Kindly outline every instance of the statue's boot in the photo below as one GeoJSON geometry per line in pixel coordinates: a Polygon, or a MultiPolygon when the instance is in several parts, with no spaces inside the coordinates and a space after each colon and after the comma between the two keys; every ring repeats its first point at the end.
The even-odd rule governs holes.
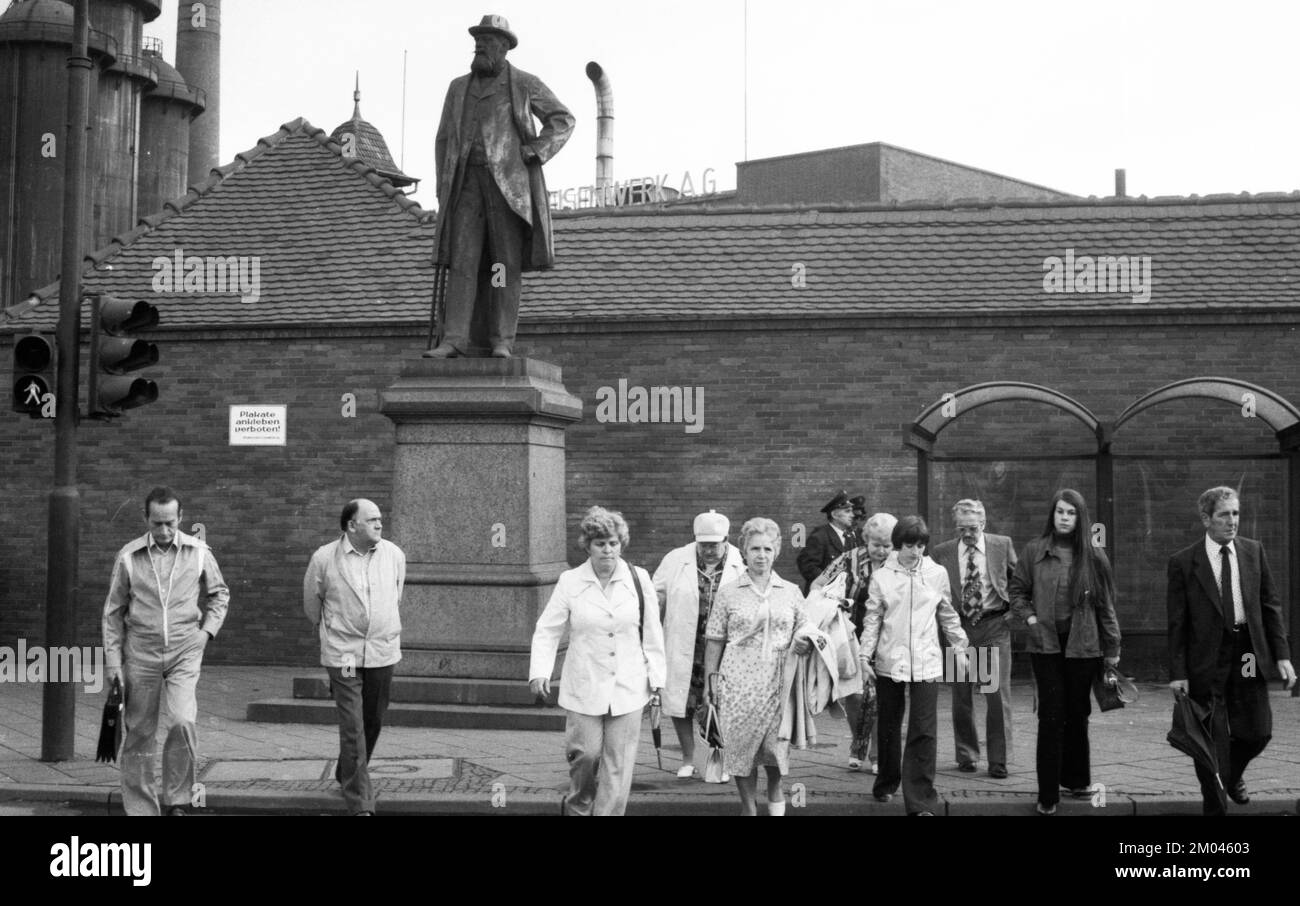
{"type": "Polygon", "coordinates": [[[432,350],[425,351],[421,356],[432,358],[446,358],[457,357],[461,355],[460,351],[453,345],[444,341],[432,350]]]}

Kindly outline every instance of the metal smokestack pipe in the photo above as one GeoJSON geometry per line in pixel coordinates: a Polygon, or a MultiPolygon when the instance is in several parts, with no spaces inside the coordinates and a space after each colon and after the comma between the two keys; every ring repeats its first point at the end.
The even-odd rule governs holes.
{"type": "Polygon", "coordinates": [[[608,203],[607,196],[613,186],[613,135],[614,113],[611,85],[608,76],[600,65],[594,61],[588,63],[585,70],[588,77],[593,82],[597,101],[597,128],[596,185],[601,204],[608,203]]]}

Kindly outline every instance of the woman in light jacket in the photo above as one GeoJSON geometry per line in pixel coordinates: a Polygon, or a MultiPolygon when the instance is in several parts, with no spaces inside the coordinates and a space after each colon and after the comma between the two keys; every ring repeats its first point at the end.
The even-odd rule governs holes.
{"type": "Polygon", "coordinates": [[[727,540],[730,524],[728,518],[711,510],[697,516],[694,522],[694,542],[670,551],[663,559],[654,575],[654,583],[663,616],[667,665],[667,676],[662,699],[662,712],[671,717],[682,751],[682,764],[677,773],[678,778],[690,778],[694,773],[695,732],[692,717],[705,699],[705,627],[718,589],[745,572],[740,551],[727,540]]]}
{"type": "Polygon", "coordinates": [[[1112,666],[1119,663],[1120,633],[1115,611],[1113,577],[1104,549],[1093,545],[1087,506],[1079,492],[1064,488],[1053,497],[1042,536],[1026,544],[1009,585],[1013,613],[1026,622],[1030,630],[1027,642],[1037,689],[1038,729],[1037,742],[1038,814],[1053,815],[1056,811],[1062,785],[1077,797],[1088,794],[1091,783],[1088,727],[1092,681],[1101,668],[1100,658],[1112,666]]]}
{"type": "Polygon", "coordinates": [[[877,801],[888,802],[901,783],[907,815],[934,816],[939,805],[934,786],[937,751],[937,701],[939,685],[945,674],[944,655],[939,643],[936,614],[955,656],[965,664],[967,641],[952,603],[947,571],[924,554],[930,535],[922,517],[914,515],[899,519],[890,536],[895,553],[871,577],[861,642],[860,660],[867,679],[875,678],[879,705],[879,768],[872,790],[877,801]],[[900,766],[900,735],[906,694],[909,728],[900,766]]]}
{"type": "Polygon", "coordinates": [[[558,647],[567,630],[569,642],[560,681],[559,705],[567,711],[565,742],[571,786],[561,805],[564,815],[623,815],[631,788],[640,734],[642,710],[653,695],[659,695],[665,676],[664,639],[653,585],[644,569],[627,565],[619,555],[629,542],[628,527],[619,513],[592,506],[580,523],[578,545],[589,558],[580,566],[562,573],[535,630],[531,647],[530,686],[536,696],[548,695],[558,647]]]}

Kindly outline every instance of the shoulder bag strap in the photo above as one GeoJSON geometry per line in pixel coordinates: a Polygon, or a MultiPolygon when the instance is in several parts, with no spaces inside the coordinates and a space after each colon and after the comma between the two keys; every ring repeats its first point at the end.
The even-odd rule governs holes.
{"type": "Polygon", "coordinates": [[[643,591],[640,580],[635,567],[629,564],[629,568],[633,576],[634,584],[636,588],[639,606],[639,618],[638,627],[640,641],[644,644],[644,624],[645,600],[643,591]]]}

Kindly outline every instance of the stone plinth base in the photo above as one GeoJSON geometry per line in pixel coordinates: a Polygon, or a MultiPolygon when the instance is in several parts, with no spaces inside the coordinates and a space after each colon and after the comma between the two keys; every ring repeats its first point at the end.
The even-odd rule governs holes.
{"type": "Polygon", "coordinates": [[[381,394],[381,410],[397,425],[393,496],[385,533],[404,549],[408,561],[402,616],[404,657],[398,672],[406,675],[525,680],[532,629],[560,573],[568,568],[566,556],[564,431],[581,417],[581,401],[565,391],[558,366],[532,359],[461,358],[446,360],[420,358],[407,364],[400,379],[381,394]]]}

